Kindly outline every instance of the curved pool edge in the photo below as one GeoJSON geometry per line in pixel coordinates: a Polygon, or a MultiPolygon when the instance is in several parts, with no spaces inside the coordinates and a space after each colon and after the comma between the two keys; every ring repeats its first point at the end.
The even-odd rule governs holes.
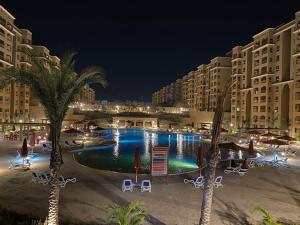
{"type": "MultiPolygon", "coordinates": [[[[83,167],[97,171],[107,173],[118,174],[131,175],[135,175],[135,173],[118,172],[117,171],[109,170],[98,169],[84,165],[78,162],[75,158],[74,154],[71,152],[70,152],[72,155],[73,161],[77,164],[83,167]]],[[[172,174],[168,174],[168,176],[175,176],[187,174],[194,173],[200,170],[198,169],[194,170],[192,170],[190,171],[172,174]]],[[[151,176],[151,174],[145,173],[138,173],[138,175],[149,176],[151,176]]]]}

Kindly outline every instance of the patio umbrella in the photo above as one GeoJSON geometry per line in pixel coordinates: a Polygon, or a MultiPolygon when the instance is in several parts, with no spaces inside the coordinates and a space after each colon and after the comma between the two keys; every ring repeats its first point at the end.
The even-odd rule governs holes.
{"type": "Polygon", "coordinates": [[[279,145],[277,146],[284,145],[289,145],[285,142],[277,139],[271,139],[273,140],[268,140],[262,141],[262,143],[266,144],[275,145],[279,145]]]}
{"type": "Polygon", "coordinates": [[[200,177],[201,175],[201,169],[204,165],[203,152],[202,146],[200,146],[198,147],[197,158],[197,164],[199,168],[200,172],[200,177]]]}
{"type": "Polygon", "coordinates": [[[67,129],[63,131],[64,133],[73,134],[83,134],[85,133],[81,131],[73,128],[69,128],[71,129],[67,129]]]}
{"type": "Polygon", "coordinates": [[[88,121],[87,125],[88,127],[93,126],[98,126],[96,122],[94,121],[88,121]]]}
{"type": "Polygon", "coordinates": [[[222,127],[220,132],[228,133],[228,130],[224,128],[223,129],[222,127]]]}
{"type": "Polygon", "coordinates": [[[248,149],[248,156],[254,156],[253,140],[250,140],[249,146],[248,149]]]}
{"type": "Polygon", "coordinates": [[[258,135],[262,134],[258,131],[256,130],[253,130],[246,132],[251,135],[258,135]]]}
{"type": "Polygon", "coordinates": [[[23,157],[23,162],[24,160],[24,159],[28,157],[28,153],[27,140],[28,139],[24,138],[23,143],[21,150],[21,157],[23,157]]]}
{"type": "Polygon", "coordinates": [[[221,143],[219,144],[219,148],[224,149],[237,151],[241,150],[245,151],[246,149],[238,145],[233,142],[228,142],[230,143],[221,143]]]}
{"type": "Polygon", "coordinates": [[[288,135],[284,135],[277,138],[277,139],[289,141],[296,141],[296,139],[288,135]]]}
{"type": "Polygon", "coordinates": [[[267,132],[267,133],[260,135],[263,137],[277,137],[278,135],[273,133],[267,132]]]}
{"type": "Polygon", "coordinates": [[[137,182],[137,177],[138,171],[141,167],[141,157],[139,149],[136,149],[135,153],[134,166],[134,167],[136,171],[136,184],[137,182]]]}
{"type": "Polygon", "coordinates": [[[199,129],[198,127],[198,131],[206,131],[210,129],[204,127],[200,127],[199,129]]]}
{"type": "Polygon", "coordinates": [[[105,130],[105,128],[102,128],[98,126],[92,130],[94,131],[98,131],[105,130]]]}

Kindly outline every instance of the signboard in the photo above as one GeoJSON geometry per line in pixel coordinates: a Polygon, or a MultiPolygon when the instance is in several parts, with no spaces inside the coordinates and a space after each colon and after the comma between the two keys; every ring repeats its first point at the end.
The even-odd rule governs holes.
{"type": "Polygon", "coordinates": [[[154,176],[163,176],[168,175],[168,147],[155,147],[152,149],[151,160],[151,175],[154,176]]]}

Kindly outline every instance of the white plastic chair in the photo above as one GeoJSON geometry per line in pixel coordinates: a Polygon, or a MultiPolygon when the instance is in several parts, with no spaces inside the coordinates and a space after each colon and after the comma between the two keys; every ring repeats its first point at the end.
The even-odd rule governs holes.
{"type": "Polygon", "coordinates": [[[122,190],[123,192],[127,191],[127,190],[132,192],[133,190],[133,183],[131,179],[126,179],[124,180],[123,181],[122,186],[122,190]]]}
{"type": "Polygon", "coordinates": [[[200,176],[194,181],[193,185],[194,183],[195,188],[198,188],[203,187],[204,183],[204,178],[201,176],[200,176]]]}
{"type": "Polygon", "coordinates": [[[222,182],[222,176],[218,176],[217,178],[216,176],[215,182],[215,186],[216,188],[221,187],[223,187],[222,182]]]}
{"type": "Polygon", "coordinates": [[[141,185],[141,192],[147,191],[151,192],[151,181],[149,180],[142,180],[141,185]]]}

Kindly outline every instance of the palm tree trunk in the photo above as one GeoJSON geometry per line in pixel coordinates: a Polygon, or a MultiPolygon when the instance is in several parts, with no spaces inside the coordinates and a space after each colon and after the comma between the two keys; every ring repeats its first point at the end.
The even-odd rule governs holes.
{"type": "Polygon", "coordinates": [[[59,175],[60,167],[62,162],[61,149],[59,142],[60,142],[60,126],[55,123],[51,124],[51,134],[52,148],[50,160],[50,174],[51,178],[50,182],[49,199],[48,198],[49,203],[48,220],[48,225],[58,225],[59,223],[58,213],[59,211],[59,175]]]}
{"type": "Polygon", "coordinates": [[[211,145],[209,149],[207,158],[208,160],[208,164],[207,169],[205,175],[205,180],[201,210],[201,214],[200,218],[199,225],[209,225],[211,217],[212,205],[214,186],[216,169],[218,161],[219,150],[218,145],[218,141],[222,123],[224,111],[224,105],[225,97],[229,87],[228,85],[223,93],[218,96],[217,103],[213,120],[213,124],[212,135],[211,145]]]}

